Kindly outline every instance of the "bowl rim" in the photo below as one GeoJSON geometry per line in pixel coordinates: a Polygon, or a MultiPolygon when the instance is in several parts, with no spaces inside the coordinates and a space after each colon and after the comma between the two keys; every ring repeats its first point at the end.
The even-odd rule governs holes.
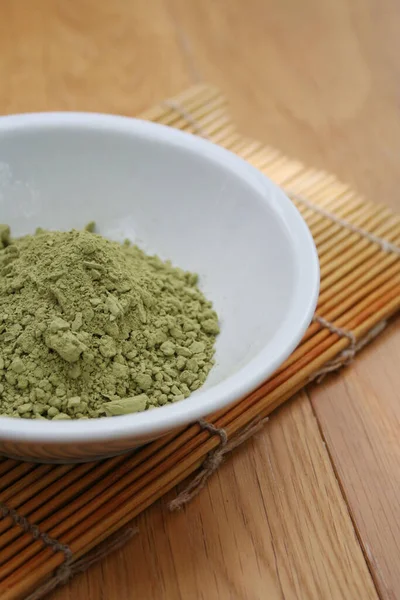
{"type": "Polygon", "coordinates": [[[221,382],[208,389],[198,391],[192,398],[151,411],[109,418],[91,419],[89,428],[86,420],[58,421],[18,419],[0,416],[0,439],[23,442],[46,444],[54,443],[61,444],[103,442],[124,438],[155,438],[232,405],[259,387],[286,359],[299,343],[313,316],[318,299],[320,274],[317,250],[307,225],[297,208],[278,186],[240,157],[210,141],[167,126],[129,117],[87,112],[43,112],[0,116],[0,135],[30,129],[39,133],[44,130],[77,127],[81,130],[119,132],[185,149],[207,158],[238,175],[259,190],[264,201],[270,208],[289,224],[294,235],[290,238],[301,283],[295,290],[296,295],[291,304],[292,318],[285,321],[274,337],[275,351],[273,357],[266,350],[267,343],[247,364],[221,382]]]}

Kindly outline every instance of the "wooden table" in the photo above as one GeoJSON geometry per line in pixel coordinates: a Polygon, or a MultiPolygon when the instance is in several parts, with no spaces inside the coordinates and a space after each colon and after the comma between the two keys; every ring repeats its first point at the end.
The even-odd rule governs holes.
{"type": "MultiPolygon", "coordinates": [[[[0,7],[0,112],[44,110],[86,110],[133,114],[197,81],[209,81],[220,86],[231,100],[234,116],[242,131],[314,166],[334,172],[369,198],[400,208],[400,98],[400,4],[392,0],[248,0],[21,0],[2,0],[0,7]]],[[[54,600],[89,600],[161,599],[174,600],[341,599],[400,598],[400,375],[399,370],[400,330],[398,321],[342,374],[302,394],[273,415],[265,431],[230,458],[201,494],[181,514],[169,514],[164,499],[138,519],[140,533],[124,548],[50,596],[54,600]]]]}

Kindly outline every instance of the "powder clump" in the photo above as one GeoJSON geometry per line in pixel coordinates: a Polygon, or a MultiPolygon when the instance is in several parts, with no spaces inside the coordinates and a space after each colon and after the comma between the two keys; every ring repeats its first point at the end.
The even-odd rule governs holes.
{"type": "Polygon", "coordinates": [[[94,227],[91,223],[85,230],[64,232],[39,230],[34,234],[12,240],[8,226],[0,224],[0,414],[15,417],[67,420],[73,418],[113,416],[146,410],[185,398],[204,383],[213,364],[214,343],[219,330],[217,314],[197,286],[197,276],[177,268],[155,256],[148,256],[136,246],[110,241],[93,232],[94,227]]]}

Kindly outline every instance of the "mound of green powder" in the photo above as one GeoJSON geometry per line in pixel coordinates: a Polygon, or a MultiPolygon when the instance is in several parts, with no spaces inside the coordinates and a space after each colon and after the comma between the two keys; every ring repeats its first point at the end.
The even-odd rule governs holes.
{"type": "Polygon", "coordinates": [[[14,417],[60,419],[112,416],[146,410],[183,399],[203,384],[213,364],[214,342],[219,331],[217,314],[197,287],[197,277],[155,257],[147,255],[137,247],[110,241],[90,230],[63,232],[38,230],[35,234],[12,240],[8,226],[0,225],[0,414],[14,417]]]}

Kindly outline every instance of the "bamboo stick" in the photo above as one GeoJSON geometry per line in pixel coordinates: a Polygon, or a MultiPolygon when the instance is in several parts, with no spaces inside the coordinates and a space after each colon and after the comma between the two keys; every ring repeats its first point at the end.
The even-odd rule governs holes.
{"type": "MultiPolygon", "coordinates": [[[[44,490],[34,490],[34,492],[29,498],[25,493],[21,493],[8,499],[7,504],[10,508],[18,509],[18,513],[22,516],[27,516],[36,508],[45,502],[51,500],[57,492],[62,492],[68,486],[76,480],[81,478],[91,468],[95,466],[93,463],[84,463],[78,467],[74,465],[67,465],[72,472],[64,471],[63,467],[53,467],[47,478],[43,478],[44,486],[44,490]],[[83,465],[86,469],[80,469],[83,465]]],[[[14,524],[11,517],[5,517],[0,522],[0,541],[2,538],[1,533],[9,530],[14,524]]],[[[28,481],[25,490],[30,490],[32,482],[28,481]]],[[[20,531],[15,528],[15,538],[19,535],[20,531]]],[[[57,505],[52,504],[51,509],[57,508],[57,505]]]]}
{"type": "Polygon", "coordinates": [[[321,302],[318,307],[318,310],[324,313],[334,307],[337,301],[338,305],[343,301],[349,298],[354,294],[360,294],[365,288],[368,292],[368,286],[373,284],[374,278],[378,278],[382,273],[382,278],[387,271],[398,273],[400,269],[398,258],[394,255],[388,255],[381,261],[374,266],[359,273],[359,277],[355,276],[351,282],[349,277],[348,280],[348,286],[343,286],[335,285],[330,298],[327,298],[325,302],[321,302]],[[339,287],[344,287],[340,291],[339,287]]]}
{"type": "MultiPolygon", "coordinates": [[[[165,108],[170,109],[165,114],[158,122],[165,125],[172,126],[177,129],[184,130],[193,129],[192,124],[194,123],[198,124],[199,129],[204,129],[207,124],[211,124],[222,116],[227,117],[227,104],[224,98],[220,96],[210,97],[207,104],[201,103],[200,104],[198,99],[193,103],[189,113],[191,118],[190,121],[179,112],[179,104],[177,104],[177,110],[174,109],[172,104],[165,108]]],[[[188,112],[186,108],[184,108],[186,114],[188,112]]]]}
{"type": "MultiPolygon", "coordinates": [[[[339,243],[343,241],[346,246],[358,241],[360,235],[342,227],[339,227],[336,232],[328,239],[318,242],[318,251],[321,258],[333,248],[337,248],[339,243]]],[[[377,234],[373,229],[374,218],[379,217],[379,209],[372,210],[367,207],[364,207],[351,216],[351,224],[371,233],[377,234]]],[[[386,218],[383,216],[378,220],[378,224],[386,222],[386,218]]]]}
{"type": "MultiPolygon", "coordinates": [[[[100,480],[112,471],[114,481],[123,475],[124,470],[132,468],[140,462],[145,461],[160,448],[167,444],[175,435],[162,437],[146,447],[140,452],[133,455],[121,455],[98,464],[94,463],[85,463],[75,468],[80,477],[86,474],[84,487],[77,477],[68,482],[69,487],[65,487],[66,481],[64,480],[64,490],[57,484],[45,494],[37,498],[29,505],[18,509],[19,515],[28,515],[31,521],[39,524],[43,528],[52,526],[51,524],[58,523],[57,519],[66,518],[69,514],[94,497],[98,493],[91,488],[86,495],[81,494],[100,480]],[[64,511],[59,516],[55,509],[64,507],[64,511]],[[52,513],[51,521],[42,521],[52,513]],[[32,508],[37,508],[36,512],[31,512],[32,508]],[[126,463],[121,470],[117,468],[126,463]],[[56,500],[52,497],[57,494],[56,500]],[[89,470],[91,471],[87,476],[89,470]]],[[[9,529],[6,533],[0,536],[0,549],[7,547],[5,551],[0,553],[0,565],[12,555],[14,547],[9,545],[11,541],[21,536],[21,530],[15,529],[9,529]]],[[[25,545],[20,540],[15,548],[17,552],[25,545]]]]}
{"type": "MultiPolygon", "coordinates": [[[[220,92],[215,88],[201,84],[192,88],[182,95],[177,96],[170,99],[170,102],[175,103],[179,105],[184,106],[186,111],[190,113],[198,107],[211,102],[214,98],[221,97],[220,92]]],[[[141,113],[140,118],[142,119],[159,122],[161,119],[165,118],[165,115],[171,115],[175,116],[176,113],[170,107],[163,103],[141,113]]]]}
{"type": "MultiPolygon", "coordinates": [[[[326,277],[353,258],[357,258],[361,259],[361,256],[371,256],[376,253],[382,252],[382,248],[377,244],[372,242],[367,238],[358,236],[358,240],[346,248],[341,247],[342,251],[338,253],[333,250],[322,258],[325,258],[320,261],[321,277],[326,277]]],[[[393,224],[387,223],[384,226],[377,229],[377,236],[382,237],[387,241],[397,244],[400,235],[399,228],[393,229],[393,224]]]]}
{"type": "Polygon", "coordinates": [[[0,480],[0,491],[6,489],[16,481],[17,481],[27,473],[34,470],[38,466],[33,463],[17,463],[17,465],[2,476],[0,480]]]}
{"type": "MultiPolygon", "coordinates": [[[[356,256],[350,261],[343,264],[333,272],[326,276],[322,275],[321,280],[320,295],[318,305],[319,306],[324,302],[328,293],[331,295],[334,288],[336,289],[343,289],[349,283],[355,280],[359,276],[365,273],[370,268],[378,264],[382,266],[393,256],[380,251],[376,245],[370,245],[363,252],[356,256]]],[[[391,239],[392,242],[398,244],[398,238],[391,239]]],[[[394,255],[395,259],[399,257],[394,255]]]]}
{"type": "MultiPolygon", "coordinates": [[[[356,303],[353,297],[342,305],[336,306],[334,309],[323,315],[326,320],[344,329],[348,329],[347,323],[352,313],[355,314],[359,311],[363,310],[363,307],[374,298],[377,298],[390,292],[394,289],[400,294],[400,269],[398,265],[395,265],[397,270],[387,273],[385,279],[374,280],[367,298],[362,302],[356,303]]],[[[276,372],[279,373],[295,362],[311,348],[318,344],[319,340],[327,335],[329,330],[323,327],[317,322],[311,325],[299,346],[276,372]]],[[[362,291],[361,297],[365,297],[364,289],[362,291]]]]}
{"type": "Polygon", "coordinates": [[[15,467],[19,464],[19,462],[15,460],[11,459],[6,459],[4,457],[0,463],[0,476],[1,476],[15,467]]]}
{"type": "MultiPolygon", "coordinates": [[[[345,228],[333,220],[324,217],[314,226],[310,225],[310,229],[319,252],[320,254],[323,243],[331,240],[340,233],[347,236],[351,234],[350,230],[345,228]],[[323,223],[324,227],[320,227],[323,223]]],[[[364,218],[368,222],[376,216],[375,208],[371,207],[366,208],[365,205],[353,203],[355,204],[348,203],[343,209],[335,207],[335,212],[334,216],[343,219],[351,224],[356,224],[355,221],[360,220],[364,218]]]]}
{"type": "Polygon", "coordinates": [[[31,492],[34,493],[39,490],[48,476],[52,468],[52,464],[42,464],[32,471],[27,476],[19,478],[14,484],[6,488],[0,495],[0,502],[6,503],[15,496],[19,494],[23,495],[23,497],[27,497],[31,492]],[[31,476],[28,476],[34,473],[33,481],[31,476]],[[29,482],[28,488],[26,486],[27,482],[29,482]]]}
{"type": "MultiPolygon", "coordinates": [[[[307,197],[312,199],[313,203],[317,206],[326,210],[334,216],[338,217],[345,220],[349,220],[352,214],[356,213],[365,206],[362,202],[360,198],[350,192],[345,192],[342,196],[336,197],[327,196],[326,200],[314,194],[314,198],[307,192],[307,197]]],[[[302,215],[306,220],[311,232],[313,233],[314,240],[323,235],[329,235],[325,233],[335,227],[343,227],[331,219],[329,219],[324,215],[294,200],[295,203],[302,215]],[[308,214],[305,211],[307,208],[308,214]]]]}

